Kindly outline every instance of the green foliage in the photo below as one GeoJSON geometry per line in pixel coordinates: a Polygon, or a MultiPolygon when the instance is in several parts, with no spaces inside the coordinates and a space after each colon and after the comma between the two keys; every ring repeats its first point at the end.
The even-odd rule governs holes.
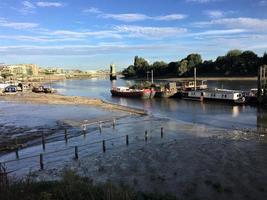
{"type": "Polygon", "coordinates": [[[130,66],[122,72],[127,77],[146,77],[148,71],[153,70],[155,76],[166,76],[171,77],[192,76],[195,67],[197,68],[197,72],[199,76],[256,76],[258,71],[258,67],[263,64],[267,64],[267,53],[264,53],[263,57],[259,57],[252,51],[243,51],[236,49],[228,51],[225,56],[218,56],[215,61],[210,60],[202,61],[201,55],[195,53],[191,54],[177,62],[171,62],[168,64],[162,61],[156,61],[151,65],[143,58],[136,56],[134,60],[134,65],[130,66]]]}
{"type": "Polygon", "coordinates": [[[123,185],[118,186],[113,184],[109,182],[99,185],[95,185],[91,179],[81,177],[72,171],[65,171],[62,175],[62,179],[59,181],[44,181],[36,182],[29,178],[23,181],[14,181],[7,187],[0,187],[0,200],[17,200],[15,199],[23,200],[99,200],[153,200],[157,200],[166,199],[173,200],[177,198],[169,195],[155,194],[151,194],[139,193],[135,192],[130,188],[123,185]]]}

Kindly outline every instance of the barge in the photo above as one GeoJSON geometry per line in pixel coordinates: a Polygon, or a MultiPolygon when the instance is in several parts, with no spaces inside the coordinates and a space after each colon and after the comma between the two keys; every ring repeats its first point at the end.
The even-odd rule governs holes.
{"type": "Polygon", "coordinates": [[[129,98],[135,98],[150,99],[154,97],[156,92],[153,88],[149,89],[132,89],[128,87],[115,87],[117,88],[112,88],[111,91],[112,96],[122,97],[129,98]]]}
{"type": "Polygon", "coordinates": [[[237,104],[243,104],[247,101],[241,91],[232,90],[222,89],[210,89],[206,90],[203,90],[189,91],[186,97],[183,98],[185,99],[203,101],[208,101],[206,100],[215,101],[220,101],[229,102],[237,104]]]}

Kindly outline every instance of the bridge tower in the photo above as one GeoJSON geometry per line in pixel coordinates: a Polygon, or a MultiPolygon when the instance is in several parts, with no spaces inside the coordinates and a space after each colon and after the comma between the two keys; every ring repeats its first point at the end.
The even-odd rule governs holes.
{"type": "Polygon", "coordinates": [[[267,104],[267,65],[264,65],[259,67],[258,76],[258,102],[261,104],[267,104]]]}
{"type": "Polygon", "coordinates": [[[116,80],[117,79],[116,74],[116,69],[115,64],[111,64],[110,67],[110,80],[116,80]]]}

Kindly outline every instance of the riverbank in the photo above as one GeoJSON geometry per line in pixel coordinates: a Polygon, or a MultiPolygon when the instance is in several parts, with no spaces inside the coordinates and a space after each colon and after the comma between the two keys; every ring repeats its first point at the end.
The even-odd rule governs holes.
{"type": "MultiPolygon", "coordinates": [[[[256,81],[257,79],[257,77],[197,77],[198,80],[216,81],[256,81]]],[[[154,80],[159,81],[183,81],[194,80],[194,77],[154,77],[154,80]]],[[[123,78],[126,80],[144,80],[147,78],[143,77],[145,78],[123,78]]]]}
{"type": "Polygon", "coordinates": [[[132,114],[142,115],[146,115],[147,114],[145,110],[119,105],[103,101],[103,100],[95,98],[88,98],[77,96],[67,96],[56,94],[52,94],[36,93],[28,92],[26,93],[22,93],[3,95],[0,96],[0,100],[25,103],[44,104],[65,105],[76,105],[91,106],[98,107],[110,110],[117,111],[126,112],[132,114]]]}

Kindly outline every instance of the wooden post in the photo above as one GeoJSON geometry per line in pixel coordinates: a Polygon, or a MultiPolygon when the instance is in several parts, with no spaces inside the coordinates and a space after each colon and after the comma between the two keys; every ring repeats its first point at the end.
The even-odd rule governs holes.
{"type": "Polygon", "coordinates": [[[75,159],[78,159],[78,146],[75,146],[75,159]]]}
{"type": "Polygon", "coordinates": [[[145,140],[147,143],[148,136],[147,129],[145,132],[145,140]]]}
{"type": "Polygon", "coordinates": [[[161,138],[163,138],[163,127],[161,127],[161,138]]]}
{"type": "Polygon", "coordinates": [[[42,134],[42,145],[44,151],[45,149],[45,136],[43,132],[42,134]]]}
{"type": "Polygon", "coordinates": [[[113,129],[115,129],[115,127],[116,119],[114,117],[113,122],[113,129]]]}
{"type": "Polygon", "coordinates": [[[43,154],[40,154],[40,169],[43,170],[44,169],[43,158],[43,154]]]}
{"type": "Polygon", "coordinates": [[[100,120],[99,125],[99,132],[102,133],[102,125],[100,120]]]}
{"type": "Polygon", "coordinates": [[[68,141],[68,136],[67,129],[65,129],[64,136],[66,144],[68,141]]]}
{"type": "Polygon", "coordinates": [[[16,159],[19,160],[19,150],[17,146],[15,151],[16,155],[16,159]]]}
{"type": "Polygon", "coordinates": [[[104,139],[102,143],[103,152],[105,153],[106,152],[106,148],[105,141],[104,139]]]}
{"type": "Polygon", "coordinates": [[[129,138],[127,134],[126,136],[126,144],[128,147],[129,143],[129,138]]]}

